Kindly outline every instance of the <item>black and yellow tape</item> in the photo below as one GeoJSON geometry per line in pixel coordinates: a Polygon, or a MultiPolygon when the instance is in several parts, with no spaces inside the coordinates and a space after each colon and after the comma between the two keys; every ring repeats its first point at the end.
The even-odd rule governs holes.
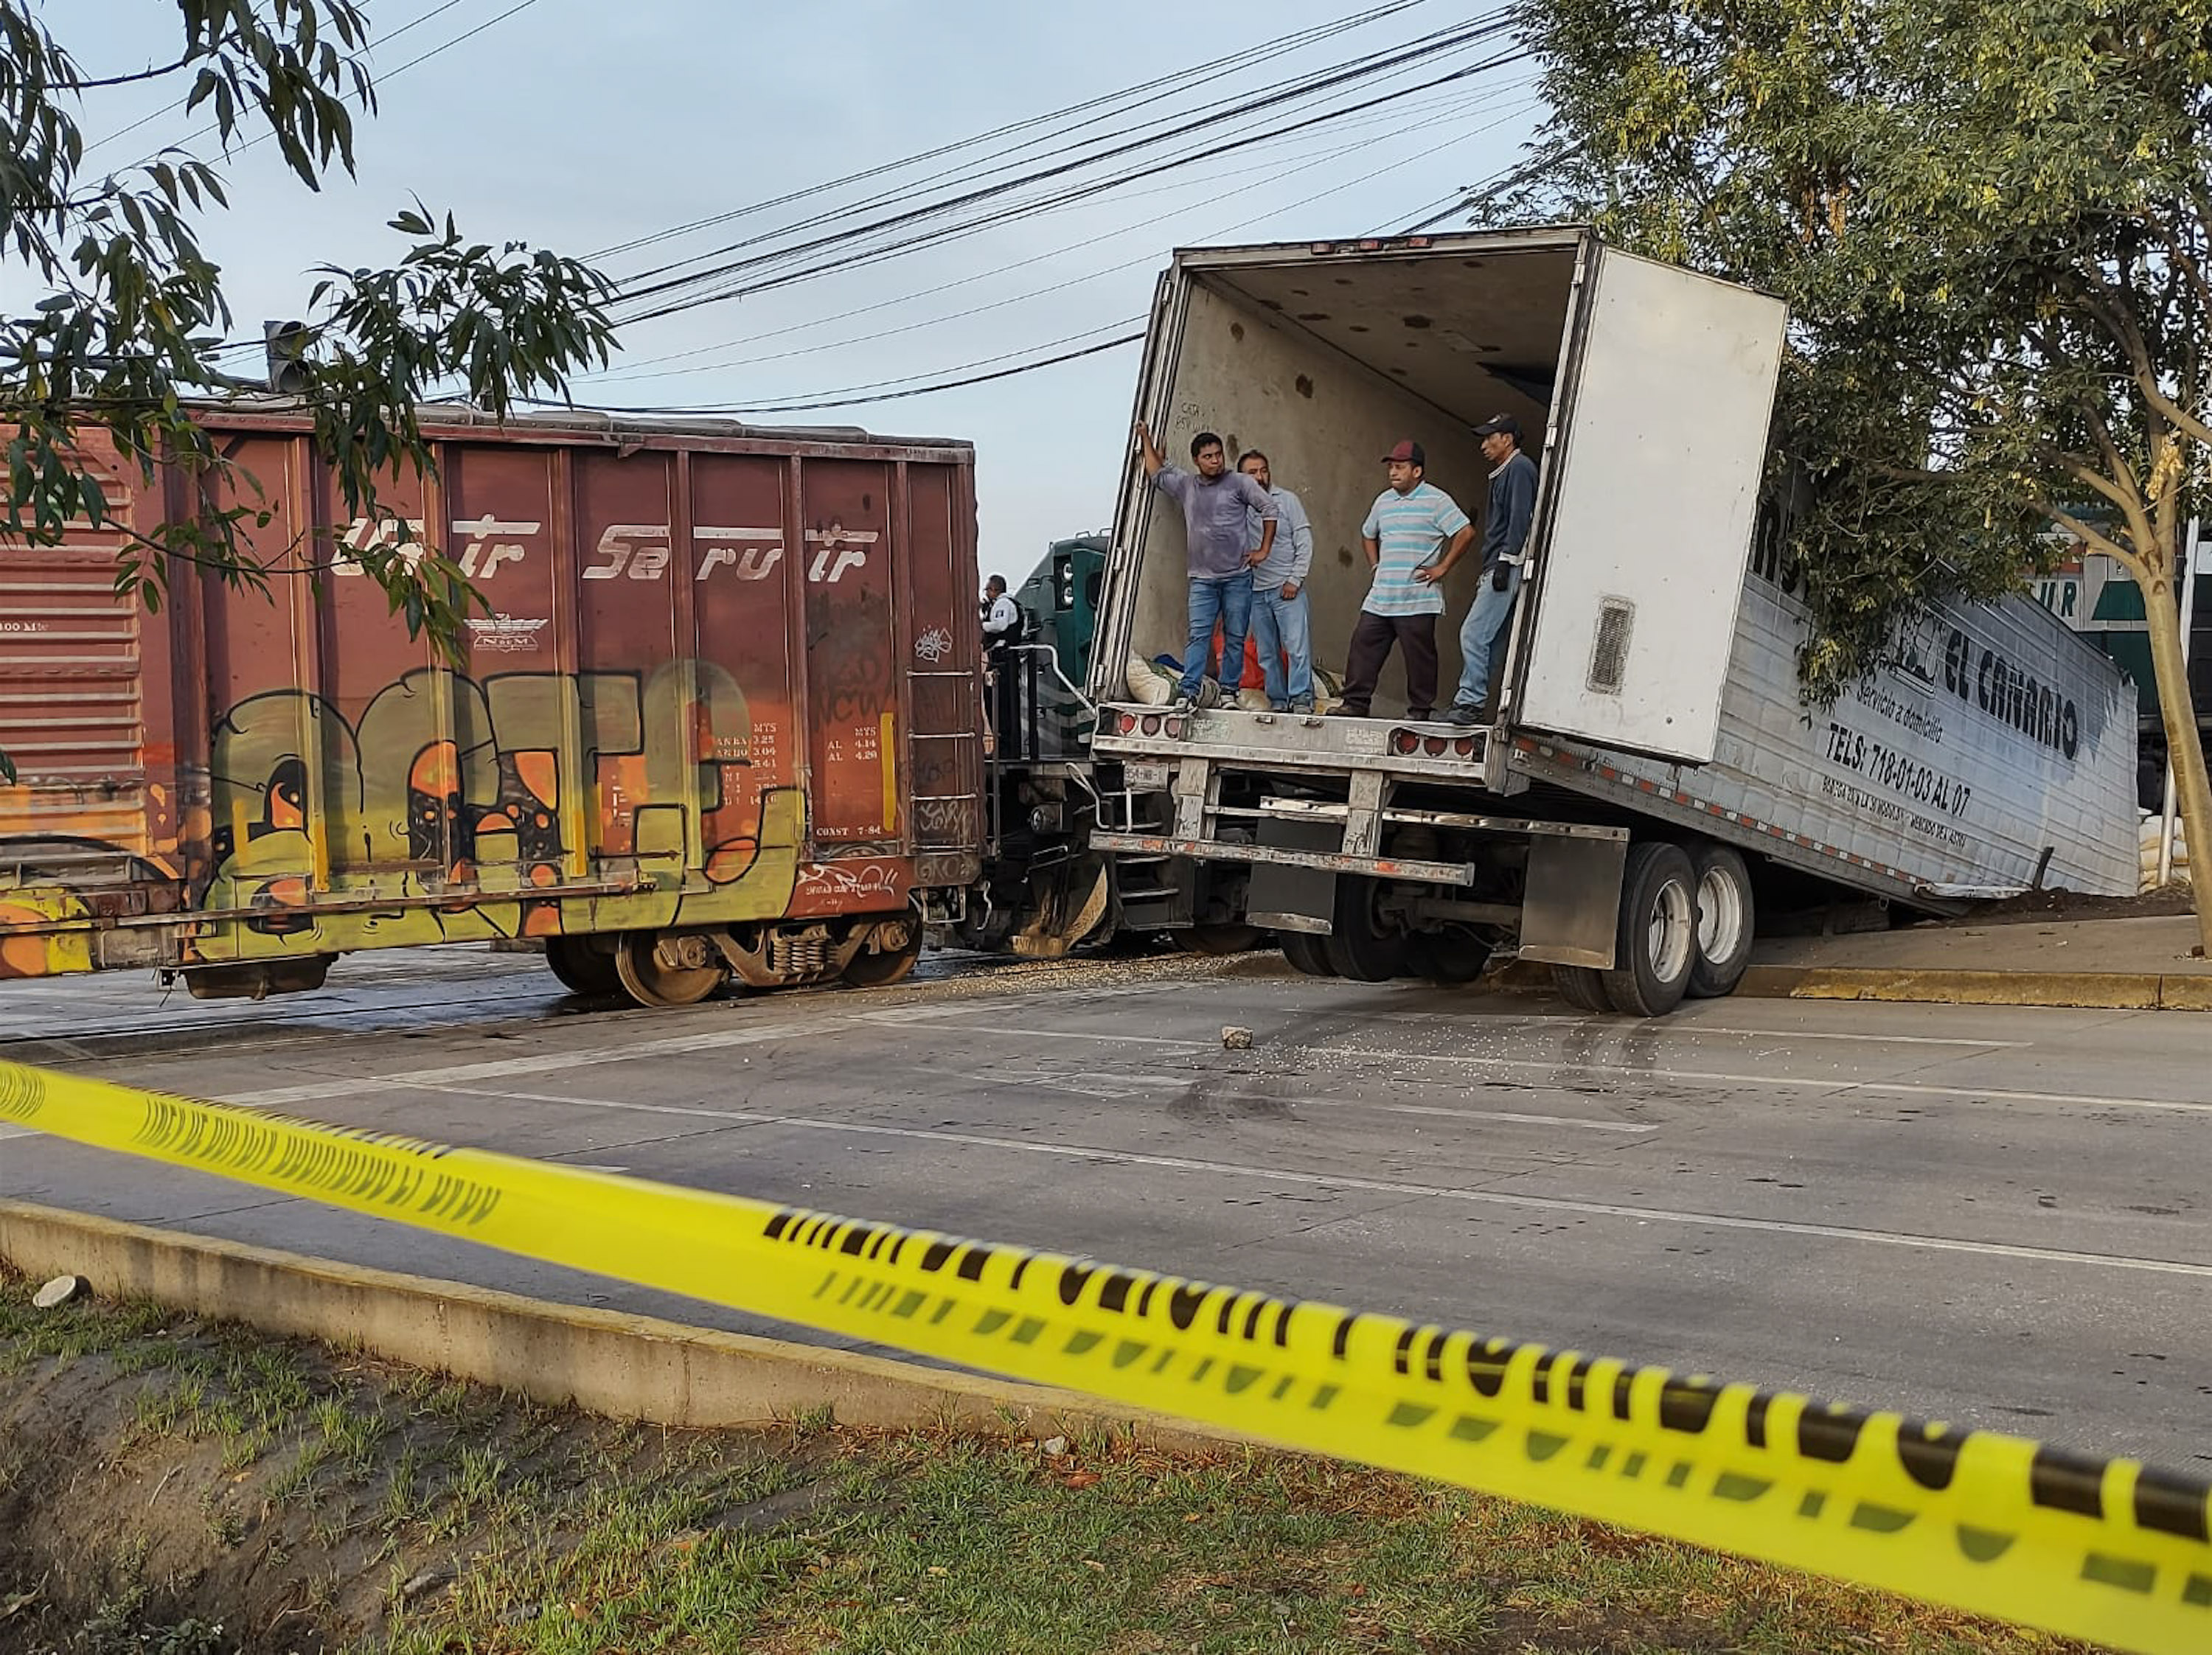
{"type": "Polygon", "coordinates": [[[1953,1428],[1472,1333],[707,1192],[152,1094],[0,1063],[0,1120],[437,1231],[518,1254],[1347,1458],[1364,1461],[2154,1655],[2212,1650],[2212,1484],[2124,1459],[2091,1459],[2006,1435],[1953,1428]]]}

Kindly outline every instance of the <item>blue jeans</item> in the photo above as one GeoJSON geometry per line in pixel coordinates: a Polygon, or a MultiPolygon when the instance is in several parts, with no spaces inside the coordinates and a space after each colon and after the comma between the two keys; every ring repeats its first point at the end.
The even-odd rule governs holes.
{"type": "Polygon", "coordinates": [[[1254,591],[1250,631],[1256,640],[1265,678],[1265,691],[1270,705],[1276,711],[1312,706],[1313,689],[1309,602],[1303,585],[1294,597],[1285,599],[1280,585],[1254,591]],[[1284,659],[1288,655],[1287,683],[1284,659]]]}
{"type": "Polygon", "coordinates": [[[1510,621],[1522,581],[1522,567],[1514,565],[1505,591],[1494,591],[1490,575],[1486,575],[1480,583],[1476,598],[1462,627],[1459,640],[1464,670],[1455,694],[1455,705],[1474,708],[1484,702],[1489,686],[1493,654],[1510,621]]]}
{"type": "Polygon", "coordinates": [[[1251,573],[1247,570],[1227,577],[1189,579],[1188,634],[1180,689],[1183,697],[1195,699],[1206,676],[1217,621],[1223,630],[1223,688],[1232,697],[1242,677],[1245,643],[1249,627],[1253,599],[1251,573]]]}

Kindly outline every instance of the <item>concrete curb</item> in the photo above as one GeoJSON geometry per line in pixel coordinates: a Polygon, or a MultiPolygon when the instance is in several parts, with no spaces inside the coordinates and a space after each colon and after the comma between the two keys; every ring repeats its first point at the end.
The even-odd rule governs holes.
{"type": "MultiPolygon", "coordinates": [[[[1755,965],[1747,969],[1734,994],[1740,998],[1849,1000],[2091,1009],[2212,1011],[2212,976],[2194,973],[2063,973],[1755,965]]],[[[1490,979],[1502,988],[1540,991],[1552,986],[1549,966],[1516,961],[1490,979]]]]}
{"type": "Polygon", "coordinates": [[[385,1271],[15,1202],[0,1200],[0,1258],[33,1280],[64,1274],[83,1276],[102,1297],[143,1299],[206,1318],[241,1323],[274,1335],[308,1338],[604,1416],[692,1428],[786,1422],[826,1406],[841,1424],[881,1428],[939,1428],[998,1436],[1079,1438],[1103,1432],[1164,1448],[1203,1452],[1248,1443],[1232,1434],[1126,1409],[1111,1410],[1079,1394],[761,1337],[689,1327],[656,1319],[539,1301],[493,1289],[385,1271]]]}

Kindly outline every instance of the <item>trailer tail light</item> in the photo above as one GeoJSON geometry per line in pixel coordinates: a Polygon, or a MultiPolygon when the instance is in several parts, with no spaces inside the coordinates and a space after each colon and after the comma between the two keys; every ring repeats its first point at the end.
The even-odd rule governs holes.
{"type": "Polygon", "coordinates": [[[1412,756],[1419,750],[1419,737],[1411,731],[1400,730],[1393,732],[1390,743],[1392,751],[1400,756],[1412,756]]]}
{"type": "Polygon", "coordinates": [[[1424,749],[1428,756],[1437,757],[1443,756],[1449,749],[1446,738],[1434,736],[1425,738],[1423,744],[1424,749]]]}
{"type": "Polygon", "coordinates": [[[1165,733],[1170,739],[1180,739],[1183,737],[1186,728],[1186,721],[1178,717],[1170,717],[1165,721],[1164,726],[1165,733]]]}
{"type": "Polygon", "coordinates": [[[1470,758],[1475,755],[1477,749],[1477,743],[1474,737],[1467,737],[1455,739],[1452,744],[1454,753],[1458,756],[1470,758]]]}
{"type": "Polygon", "coordinates": [[[1124,737],[1134,734],[1138,727],[1138,719],[1134,715],[1126,712],[1116,715],[1116,730],[1118,734],[1124,737]]]}
{"type": "Polygon", "coordinates": [[[1143,733],[1147,736],[1157,736],[1160,731],[1162,725],[1162,719],[1158,714],[1148,714],[1142,717],[1141,726],[1143,733]]]}

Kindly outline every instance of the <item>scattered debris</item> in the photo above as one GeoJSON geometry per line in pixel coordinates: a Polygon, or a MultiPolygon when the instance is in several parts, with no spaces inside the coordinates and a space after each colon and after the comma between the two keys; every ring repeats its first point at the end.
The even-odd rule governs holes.
{"type": "Polygon", "coordinates": [[[1227,1050],[1250,1050],[1254,1042],[1250,1029],[1234,1026],[1226,1026],[1221,1030],[1221,1046],[1227,1050]]]}
{"type": "Polygon", "coordinates": [[[73,1275],[66,1275],[49,1280],[34,1294],[33,1301],[35,1307],[41,1310],[49,1310],[64,1306],[90,1292],[90,1283],[85,1277],[73,1275]]]}
{"type": "Polygon", "coordinates": [[[1041,1452],[1047,1457],[1057,1458],[1066,1455],[1068,1450],[1068,1442],[1064,1437],[1055,1436],[1043,1441],[1040,1446],[1041,1452]]]}

